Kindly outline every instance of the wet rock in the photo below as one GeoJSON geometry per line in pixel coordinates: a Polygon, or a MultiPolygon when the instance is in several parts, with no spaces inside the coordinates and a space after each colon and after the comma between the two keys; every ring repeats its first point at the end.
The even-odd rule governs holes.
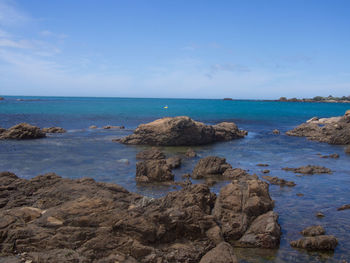
{"type": "Polygon", "coordinates": [[[103,129],[125,129],[125,127],[124,126],[120,126],[106,125],[107,126],[103,126],[103,129]]]}
{"type": "Polygon", "coordinates": [[[345,148],[345,153],[350,154],[350,145],[345,148]]]}
{"type": "Polygon", "coordinates": [[[133,134],[117,140],[121,143],[128,144],[151,145],[173,146],[194,145],[201,145],[208,144],[220,141],[225,141],[242,138],[248,133],[242,130],[239,130],[235,124],[226,122],[215,125],[206,125],[200,122],[195,121],[185,116],[181,116],[179,117],[169,117],[156,120],[150,123],[139,125],[136,129],[133,134]]]}
{"type": "Polygon", "coordinates": [[[322,158],[332,158],[336,159],[339,158],[339,154],[333,153],[335,154],[323,155],[319,156],[322,158]]]}
{"type": "Polygon", "coordinates": [[[337,239],[334,236],[330,235],[319,235],[321,236],[305,237],[295,241],[292,241],[290,244],[292,247],[305,249],[308,250],[334,250],[338,243],[337,239]]]}
{"type": "Polygon", "coordinates": [[[232,247],[229,243],[225,242],[221,242],[221,243],[216,246],[216,247],[212,249],[203,256],[199,263],[238,263],[238,261],[234,253],[234,251],[232,247]]]}
{"type": "Polygon", "coordinates": [[[88,128],[91,129],[96,129],[99,128],[95,125],[92,125],[88,128]]]}
{"type": "Polygon", "coordinates": [[[323,235],[325,234],[325,230],[322,226],[318,225],[314,226],[312,226],[308,227],[301,231],[301,234],[304,236],[316,236],[323,235]]]}
{"type": "Polygon", "coordinates": [[[249,228],[239,240],[236,244],[238,246],[245,247],[274,248],[278,247],[280,240],[281,232],[281,228],[278,222],[278,214],[272,211],[270,211],[260,216],[254,220],[249,228]]]}
{"type": "Polygon", "coordinates": [[[270,182],[270,184],[278,185],[284,187],[282,186],[287,186],[292,187],[296,185],[293,181],[289,181],[276,177],[269,176],[265,175],[267,176],[262,176],[262,178],[270,182]]]}
{"type": "Polygon", "coordinates": [[[47,128],[43,128],[42,131],[45,133],[65,133],[66,131],[66,130],[60,127],[51,127],[47,128]]]}
{"type": "Polygon", "coordinates": [[[222,174],[224,179],[230,180],[234,179],[238,179],[238,178],[247,176],[249,175],[246,170],[239,168],[227,168],[223,174],[222,174]]]}
{"type": "Polygon", "coordinates": [[[181,165],[182,160],[181,159],[179,156],[175,156],[171,157],[170,156],[167,160],[166,158],[166,162],[170,169],[175,169],[180,167],[181,165]]]}
{"type": "Polygon", "coordinates": [[[308,166],[304,166],[297,168],[291,168],[285,167],[287,168],[281,168],[286,171],[291,171],[295,173],[305,174],[309,175],[316,174],[320,174],[325,173],[330,174],[333,172],[328,168],[320,166],[306,165],[308,166]]]}
{"type": "Polygon", "coordinates": [[[265,214],[273,209],[274,203],[271,199],[268,190],[268,184],[260,180],[255,176],[249,176],[234,180],[229,184],[221,188],[220,193],[216,201],[213,214],[218,222],[220,222],[222,234],[225,240],[233,244],[242,237],[252,224],[253,221],[261,215],[265,214]]]}
{"type": "Polygon", "coordinates": [[[270,173],[270,170],[266,169],[261,171],[263,172],[261,173],[267,174],[265,173],[270,173]]]}
{"type": "Polygon", "coordinates": [[[273,132],[273,134],[278,135],[280,134],[280,131],[278,129],[274,129],[273,132]]]}
{"type": "Polygon", "coordinates": [[[208,177],[219,176],[221,176],[228,168],[232,168],[230,164],[226,163],[226,159],[224,158],[219,157],[215,156],[209,156],[199,160],[194,169],[191,177],[194,179],[200,179],[208,177]]]}
{"type": "Polygon", "coordinates": [[[186,157],[191,158],[193,158],[197,156],[196,152],[191,148],[189,148],[186,152],[186,154],[185,152],[186,157]]]}
{"type": "Polygon", "coordinates": [[[207,178],[205,181],[205,184],[209,186],[209,187],[214,186],[217,182],[217,181],[211,178],[207,178]]]}
{"type": "Polygon", "coordinates": [[[316,215],[316,217],[321,218],[325,217],[325,215],[321,212],[317,212],[316,215]]]}
{"type": "Polygon", "coordinates": [[[46,136],[44,132],[38,127],[25,123],[20,123],[0,133],[0,140],[3,139],[13,139],[18,140],[31,139],[35,139],[42,138],[46,136]]]}
{"type": "Polygon", "coordinates": [[[260,163],[258,164],[257,165],[257,166],[264,167],[270,166],[267,164],[260,163]]]}
{"type": "Polygon", "coordinates": [[[164,159],[160,159],[162,160],[151,160],[141,161],[136,164],[136,181],[139,183],[146,183],[161,182],[172,181],[174,180],[174,176],[171,171],[171,170],[164,159]]]}
{"type": "Polygon", "coordinates": [[[346,204],[342,206],[336,209],[339,211],[350,209],[350,204],[346,204]]]}
{"type": "Polygon", "coordinates": [[[188,174],[183,174],[182,177],[182,179],[187,179],[191,177],[191,174],[190,174],[186,173],[188,174]]]}
{"type": "Polygon", "coordinates": [[[287,135],[292,136],[306,137],[308,139],[331,144],[337,144],[341,145],[350,144],[350,115],[345,115],[341,117],[337,117],[318,119],[312,119],[307,122],[302,124],[290,131],[286,132],[287,135]]]}
{"type": "Polygon", "coordinates": [[[300,193],[295,194],[299,197],[301,197],[305,195],[301,193],[300,193]]]}
{"type": "Polygon", "coordinates": [[[151,149],[145,150],[138,153],[137,152],[136,159],[149,160],[159,160],[164,159],[166,158],[165,154],[158,149],[159,148],[153,147],[151,149]]]}

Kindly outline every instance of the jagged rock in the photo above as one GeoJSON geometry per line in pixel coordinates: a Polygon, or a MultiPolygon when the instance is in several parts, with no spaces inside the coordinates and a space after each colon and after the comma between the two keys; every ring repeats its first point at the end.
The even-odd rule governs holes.
{"type": "Polygon", "coordinates": [[[286,132],[287,135],[292,136],[306,137],[308,139],[331,144],[337,144],[341,145],[350,144],[350,115],[345,115],[341,117],[324,118],[322,119],[314,118],[305,123],[302,124],[290,131],[286,132]]]}
{"type": "Polygon", "coordinates": [[[350,204],[346,204],[342,206],[337,209],[339,211],[350,209],[350,204]]]}
{"type": "Polygon", "coordinates": [[[209,156],[199,160],[194,169],[191,177],[194,179],[200,179],[208,177],[217,176],[223,175],[223,174],[228,168],[232,168],[230,164],[226,163],[226,159],[215,156],[209,156]]]}
{"type": "Polygon", "coordinates": [[[166,162],[170,169],[175,169],[180,167],[181,165],[182,160],[181,159],[179,156],[175,156],[171,157],[170,156],[167,160],[166,158],[166,162]]]}
{"type": "MultiPolygon", "coordinates": [[[[216,201],[213,213],[217,221],[221,223],[221,229],[224,239],[228,242],[233,243],[241,238],[256,218],[272,210],[274,206],[274,203],[271,199],[268,190],[268,184],[258,179],[257,176],[249,176],[240,178],[221,188],[220,193],[216,201]]],[[[277,218],[275,218],[275,219],[277,223],[277,218]]]]}
{"type": "Polygon", "coordinates": [[[172,181],[174,180],[174,176],[171,171],[171,170],[164,159],[160,159],[162,160],[149,160],[141,161],[136,164],[136,181],[139,183],[146,183],[161,182],[172,181]]]}
{"type": "Polygon", "coordinates": [[[249,228],[239,240],[236,244],[237,246],[246,247],[272,248],[278,247],[280,240],[281,232],[281,228],[278,222],[278,214],[272,211],[270,211],[261,215],[253,221],[249,228]]]}
{"type": "Polygon", "coordinates": [[[32,139],[42,138],[46,136],[44,132],[38,127],[25,123],[20,123],[0,133],[0,140],[3,139],[13,139],[17,140],[32,139]]]}
{"type": "Polygon", "coordinates": [[[159,160],[164,159],[166,158],[165,154],[158,149],[159,148],[153,147],[151,149],[145,150],[138,153],[137,152],[136,159],[149,160],[159,160]]]}
{"type": "Polygon", "coordinates": [[[269,176],[265,175],[267,176],[262,176],[262,178],[270,182],[270,184],[272,184],[282,186],[287,186],[292,187],[296,185],[293,181],[289,181],[276,177],[269,176]]]}
{"type": "Polygon", "coordinates": [[[281,168],[286,171],[291,171],[295,173],[307,174],[310,175],[315,174],[319,174],[326,173],[330,174],[333,172],[328,168],[320,166],[306,165],[308,166],[304,166],[297,168],[291,168],[285,167],[287,168],[281,168]]]}
{"type": "Polygon", "coordinates": [[[301,231],[301,234],[304,236],[316,236],[323,235],[325,234],[325,230],[322,226],[318,225],[314,226],[312,226],[308,227],[301,231]]]}
{"type": "Polygon", "coordinates": [[[66,131],[66,130],[60,127],[51,127],[47,128],[43,128],[42,131],[45,133],[65,133],[66,131]]]}
{"type": "Polygon", "coordinates": [[[273,134],[278,135],[280,134],[280,131],[278,129],[274,129],[273,132],[273,134]]]}
{"type": "Polygon", "coordinates": [[[221,243],[216,246],[216,247],[212,249],[203,256],[199,263],[238,263],[238,261],[234,253],[234,251],[232,247],[229,243],[225,242],[221,242],[221,243]]]}
{"type": "Polygon", "coordinates": [[[239,130],[235,124],[226,122],[215,125],[206,125],[200,122],[195,121],[188,117],[184,116],[180,116],[178,117],[169,117],[156,120],[150,123],[139,125],[136,129],[133,134],[117,140],[116,141],[126,144],[153,145],[171,146],[192,145],[200,145],[212,143],[219,141],[226,141],[244,137],[248,133],[245,131],[239,130]]]}
{"type": "Polygon", "coordinates": [[[189,148],[186,152],[186,157],[191,158],[193,158],[197,156],[196,152],[191,148],[189,148]]]}
{"type": "Polygon", "coordinates": [[[331,235],[319,235],[321,236],[305,237],[295,241],[293,241],[289,244],[293,247],[300,248],[308,250],[334,250],[338,243],[337,238],[331,235]]]}
{"type": "Polygon", "coordinates": [[[241,178],[240,177],[248,176],[249,175],[246,170],[239,168],[229,168],[225,170],[223,174],[222,174],[224,178],[229,180],[241,178]]]}

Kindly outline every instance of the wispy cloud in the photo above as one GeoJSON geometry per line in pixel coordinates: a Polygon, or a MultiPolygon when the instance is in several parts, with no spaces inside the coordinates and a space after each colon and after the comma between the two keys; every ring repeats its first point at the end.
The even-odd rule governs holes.
{"type": "Polygon", "coordinates": [[[68,37],[68,35],[64,34],[58,34],[48,30],[44,30],[39,33],[42,36],[47,37],[51,37],[59,39],[64,39],[68,37]]]}
{"type": "Polygon", "coordinates": [[[226,63],[224,64],[217,64],[211,65],[209,72],[205,74],[208,78],[213,78],[217,73],[221,71],[234,72],[249,72],[250,70],[249,68],[243,65],[239,64],[226,63]]]}

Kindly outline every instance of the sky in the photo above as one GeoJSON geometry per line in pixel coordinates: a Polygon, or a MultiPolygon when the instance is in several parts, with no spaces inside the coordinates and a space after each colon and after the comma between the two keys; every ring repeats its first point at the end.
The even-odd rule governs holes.
{"type": "Polygon", "coordinates": [[[282,96],[291,97],[337,96],[350,95],[350,0],[277,0],[229,0],[225,1],[187,0],[166,1],[162,0],[49,0],[0,0],[0,95],[127,97],[180,98],[217,98],[230,97],[236,99],[274,99],[282,96]]]}

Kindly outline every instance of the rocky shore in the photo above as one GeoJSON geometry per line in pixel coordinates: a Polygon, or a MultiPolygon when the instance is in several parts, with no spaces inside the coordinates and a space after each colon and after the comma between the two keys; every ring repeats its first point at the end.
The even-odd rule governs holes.
{"type": "Polygon", "coordinates": [[[247,131],[239,130],[233,122],[224,122],[214,125],[206,125],[203,123],[195,121],[188,117],[184,116],[180,116],[178,117],[169,117],[156,120],[150,123],[139,125],[136,129],[133,134],[116,140],[115,141],[125,144],[141,145],[168,146],[186,146],[210,144],[216,142],[233,140],[234,139],[242,138],[247,135],[247,131]]]}
{"type": "Polygon", "coordinates": [[[306,137],[307,139],[321,142],[325,142],[331,144],[346,145],[350,144],[350,110],[347,110],[344,116],[328,118],[320,118],[315,117],[300,125],[292,130],[286,132],[287,135],[292,136],[306,137]]]}
{"type": "Polygon", "coordinates": [[[76,180],[64,179],[53,173],[38,176],[28,180],[18,178],[15,174],[3,171],[0,175],[0,228],[1,256],[10,260],[40,262],[186,262],[214,262],[215,255],[220,254],[221,262],[237,262],[232,250],[233,246],[245,247],[278,248],[281,232],[277,215],[273,210],[274,203],[269,196],[268,185],[254,176],[244,176],[223,187],[217,197],[207,186],[202,184],[185,186],[182,190],[168,193],[164,198],[154,199],[132,193],[115,184],[99,183],[90,178],[76,180]]]}
{"type": "Polygon", "coordinates": [[[8,139],[17,140],[37,139],[46,137],[46,133],[64,133],[67,131],[66,130],[60,127],[53,127],[40,129],[39,127],[31,125],[27,123],[21,123],[11,127],[8,129],[0,128],[0,140],[8,139]]]}

